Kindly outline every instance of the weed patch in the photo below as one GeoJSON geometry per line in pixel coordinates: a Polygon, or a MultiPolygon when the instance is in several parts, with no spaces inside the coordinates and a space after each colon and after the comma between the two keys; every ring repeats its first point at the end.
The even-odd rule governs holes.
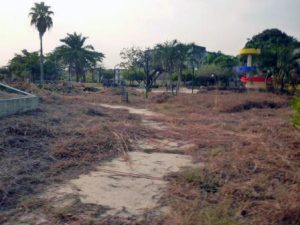
{"type": "Polygon", "coordinates": [[[292,106],[295,112],[295,115],[293,117],[293,123],[295,127],[300,128],[300,98],[295,98],[292,102],[292,106]]]}

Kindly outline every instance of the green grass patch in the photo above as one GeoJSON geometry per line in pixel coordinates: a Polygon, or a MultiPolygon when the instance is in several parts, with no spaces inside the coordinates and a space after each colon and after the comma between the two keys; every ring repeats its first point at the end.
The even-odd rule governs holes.
{"type": "Polygon", "coordinates": [[[292,102],[292,106],[295,111],[295,113],[292,120],[293,121],[293,125],[297,128],[299,129],[300,127],[300,97],[295,98],[292,102]]]}
{"type": "Polygon", "coordinates": [[[209,193],[216,193],[219,189],[224,183],[224,181],[222,178],[221,174],[214,172],[209,172],[205,169],[201,168],[192,168],[184,170],[180,173],[178,173],[177,181],[181,182],[182,183],[188,183],[201,189],[209,193]]]}
{"type": "Polygon", "coordinates": [[[216,208],[214,208],[204,209],[199,215],[198,221],[199,221],[198,225],[239,225],[243,224],[236,219],[233,211],[231,211],[229,206],[223,205],[225,206],[220,206],[216,208]]]}

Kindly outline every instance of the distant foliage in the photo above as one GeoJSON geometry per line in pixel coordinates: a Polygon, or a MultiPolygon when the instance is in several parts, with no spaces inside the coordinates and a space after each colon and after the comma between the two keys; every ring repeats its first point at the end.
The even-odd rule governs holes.
{"type": "MultiPolygon", "coordinates": [[[[17,78],[22,80],[27,79],[32,81],[36,81],[40,79],[40,61],[38,52],[29,52],[26,50],[22,50],[21,54],[16,54],[10,61],[7,68],[6,72],[10,72],[6,75],[12,78],[17,78]]],[[[49,53],[45,58],[44,68],[45,70],[45,80],[55,80],[60,79],[63,73],[63,69],[61,64],[56,60],[55,54],[49,53]]]]}
{"type": "Polygon", "coordinates": [[[279,55],[278,54],[280,50],[280,48],[285,47],[291,47],[291,48],[296,46],[300,44],[299,43],[294,37],[290,36],[283,32],[277,29],[268,29],[252,37],[245,45],[246,48],[258,48],[262,49],[261,54],[258,58],[258,65],[261,67],[269,68],[273,68],[277,66],[277,63],[279,55]]]}
{"type": "Polygon", "coordinates": [[[86,73],[87,71],[96,67],[97,62],[102,62],[104,55],[103,53],[95,51],[93,45],[86,45],[85,43],[88,38],[74,32],[73,34],[67,34],[66,38],[59,40],[64,44],[55,49],[55,53],[63,64],[68,67],[69,75],[75,74],[77,83],[80,80],[84,82],[86,81],[86,73]]]}
{"type": "Polygon", "coordinates": [[[122,75],[123,79],[128,80],[130,83],[130,85],[133,85],[134,82],[140,83],[144,81],[144,79],[145,75],[143,71],[137,70],[139,71],[135,70],[127,69],[122,71],[122,75]]]}
{"type": "Polygon", "coordinates": [[[230,80],[234,78],[234,73],[233,68],[238,65],[239,61],[237,57],[232,56],[223,54],[222,52],[208,52],[205,57],[204,57],[201,65],[197,71],[196,72],[196,84],[199,85],[215,84],[216,80],[217,81],[221,82],[223,86],[227,86],[228,85],[230,80]]]}
{"type": "Polygon", "coordinates": [[[261,48],[261,55],[256,59],[256,63],[261,70],[268,71],[268,75],[274,77],[274,85],[275,89],[281,91],[288,90],[288,85],[292,85],[293,92],[295,92],[298,78],[299,75],[297,71],[299,71],[299,60],[300,56],[299,52],[300,44],[297,39],[277,29],[268,29],[254,36],[246,43],[245,48],[261,48]]]}
{"type": "Polygon", "coordinates": [[[239,64],[239,61],[237,57],[226,55],[219,51],[220,52],[211,52],[207,53],[206,57],[204,57],[203,62],[204,65],[215,65],[220,68],[231,69],[239,64]]]}

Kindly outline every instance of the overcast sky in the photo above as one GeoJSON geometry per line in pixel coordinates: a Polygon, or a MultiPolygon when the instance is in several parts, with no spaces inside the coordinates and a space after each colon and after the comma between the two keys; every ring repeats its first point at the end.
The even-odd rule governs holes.
{"type": "MultiPolygon", "coordinates": [[[[300,39],[300,0],[45,0],[46,4],[51,6],[55,14],[53,18],[54,26],[44,37],[44,44],[45,52],[49,52],[60,44],[59,39],[64,38],[67,33],[77,32],[89,37],[87,43],[92,45],[99,51],[103,52],[106,56],[104,64],[107,68],[112,67],[120,62],[119,53],[123,48],[132,46],[151,47],[155,44],[168,40],[177,39],[183,42],[194,42],[205,47],[210,51],[221,51],[227,54],[236,55],[239,49],[243,47],[247,39],[267,28],[278,28],[295,37],[300,39]]],[[[0,65],[5,65],[14,55],[24,49],[34,51],[39,49],[38,33],[34,28],[30,27],[28,13],[35,0],[0,0],[1,5],[0,12],[0,65]]]]}

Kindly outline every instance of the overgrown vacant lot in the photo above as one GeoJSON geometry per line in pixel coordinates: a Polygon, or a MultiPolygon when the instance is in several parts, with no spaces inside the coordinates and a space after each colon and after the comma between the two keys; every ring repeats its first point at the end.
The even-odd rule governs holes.
{"type": "MultiPolygon", "coordinates": [[[[23,202],[33,194],[41,193],[48,186],[54,183],[58,183],[63,182],[82,173],[89,171],[94,165],[102,160],[122,155],[132,147],[128,144],[129,137],[133,138],[139,135],[143,135],[143,130],[136,134],[135,131],[140,119],[138,116],[131,115],[125,110],[119,110],[112,113],[94,103],[99,97],[99,101],[112,102],[120,97],[113,92],[109,91],[95,95],[82,93],[78,95],[72,95],[65,96],[47,91],[39,91],[41,98],[41,103],[38,111],[22,115],[18,115],[0,119],[0,196],[0,224],[13,214],[5,216],[6,211],[22,207],[23,202]]],[[[27,87],[27,90],[33,90],[27,87]]]]}
{"type": "Polygon", "coordinates": [[[190,139],[197,145],[191,153],[195,159],[205,163],[205,168],[201,170],[187,170],[169,177],[170,185],[167,197],[174,210],[167,220],[167,224],[283,224],[291,224],[295,225],[300,223],[300,165],[299,161],[300,151],[300,133],[293,128],[291,121],[292,111],[289,106],[289,101],[286,97],[260,93],[239,93],[221,92],[217,93],[209,92],[193,96],[183,95],[173,98],[169,98],[164,103],[153,106],[170,116],[164,117],[177,129],[176,138],[190,139]]]}
{"type": "Polygon", "coordinates": [[[102,212],[99,206],[78,204],[76,208],[70,209],[66,212],[57,212],[49,203],[34,201],[36,195],[46,190],[51,185],[65,182],[81,174],[93,170],[93,166],[99,165],[107,159],[121,155],[136,148],[135,141],[144,138],[170,138],[196,144],[186,154],[191,155],[195,161],[204,163],[203,169],[188,169],[165,177],[169,184],[161,203],[170,206],[171,210],[165,217],[146,221],[142,224],[176,224],[190,225],[227,224],[298,225],[300,221],[300,134],[292,125],[292,110],[287,97],[263,93],[206,92],[193,95],[181,94],[175,98],[164,94],[154,94],[146,101],[142,95],[134,91],[129,92],[130,105],[139,108],[148,108],[162,115],[152,119],[169,126],[166,130],[155,131],[142,125],[140,116],[130,114],[125,110],[114,110],[101,107],[98,103],[120,104],[120,97],[117,90],[105,90],[95,93],[78,92],[74,94],[63,94],[26,87],[27,89],[40,94],[43,100],[38,111],[24,115],[14,116],[0,120],[1,131],[0,148],[0,223],[7,222],[12,224],[22,215],[35,211],[46,214],[50,224],[70,224],[75,221],[79,224],[86,224],[83,213],[96,218],[94,224],[139,224],[133,220],[125,222],[118,217],[104,222],[96,217],[102,212]],[[91,215],[90,211],[97,212],[91,215]]]}

